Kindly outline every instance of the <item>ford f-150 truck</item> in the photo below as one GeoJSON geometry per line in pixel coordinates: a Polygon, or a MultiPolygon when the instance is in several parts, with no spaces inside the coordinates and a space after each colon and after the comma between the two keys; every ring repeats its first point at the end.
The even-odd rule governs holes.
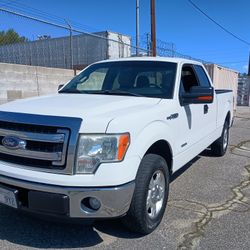
{"type": "Polygon", "coordinates": [[[228,145],[229,129],[232,124],[233,112],[233,96],[231,90],[215,90],[206,70],[201,63],[185,59],[167,58],[134,58],[103,61],[90,65],[58,90],[58,94],[54,95],[15,101],[0,106],[0,203],[19,209],[44,215],[51,215],[66,218],[78,218],[93,219],[122,217],[124,224],[132,230],[145,234],[152,232],[162,220],[168,197],[170,176],[208,147],[212,155],[224,156],[228,145]]]}

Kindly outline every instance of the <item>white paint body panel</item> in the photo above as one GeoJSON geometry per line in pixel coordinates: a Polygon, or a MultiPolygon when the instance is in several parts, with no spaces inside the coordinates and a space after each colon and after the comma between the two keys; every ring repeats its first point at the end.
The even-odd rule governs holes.
{"type": "Polygon", "coordinates": [[[27,99],[5,104],[0,107],[1,111],[28,113],[33,114],[82,118],[83,121],[81,126],[80,133],[118,133],[129,132],[131,137],[131,143],[129,147],[124,160],[119,163],[102,163],[94,175],[65,175],[46,173],[25,169],[20,166],[0,162],[0,175],[12,177],[18,179],[41,183],[58,185],[63,186],[79,186],[84,187],[99,186],[111,186],[120,185],[134,180],[141,160],[145,153],[151,145],[160,140],[166,140],[170,146],[173,156],[173,164],[172,169],[174,173],[201,152],[221,135],[222,129],[227,113],[230,112],[232,120],[233,108],[233,98],[232,93],[227,93],[214,96],[214,102],[209,104],[209,111],[207,116],[203,116],[203,108],[204,104],[193,104],[188,107],[181,107],[179,101],[179,87],[181,67],[183,63],[189,63],[201,65],[200,63],[183,59],[163,58],[130,58],[126,60],[172,61],[178,64],[176,81],[173,99],[165,99],[121,96],[77,94],[59,94],[51,96],[27,99]],[[174,113],[179,113],[178,119],[167,120],[167,117],[174,113]],[[186,143],[185,147],[182,145],[186,143]]]}

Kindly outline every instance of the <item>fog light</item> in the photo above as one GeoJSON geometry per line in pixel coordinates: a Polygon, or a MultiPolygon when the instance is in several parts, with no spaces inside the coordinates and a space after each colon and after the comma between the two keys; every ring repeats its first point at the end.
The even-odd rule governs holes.
{"type": "Polygon", "coordinates": [[[89,199],[89,203],[90,207],[94,210],[98,210],[101,206],[101,204],[99,200],[93,197],[90,197],[89,199]]]}

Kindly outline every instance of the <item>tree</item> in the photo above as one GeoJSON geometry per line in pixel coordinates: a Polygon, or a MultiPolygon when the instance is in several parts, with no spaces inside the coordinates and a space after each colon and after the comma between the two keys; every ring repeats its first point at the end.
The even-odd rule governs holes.
{"type": "Polygon", "coordinates": [[[3,45],[17,43],[27,42],[28,40],[29,39],[23,36],[20,36],[14,29],[10,29],[6,31],[0,31],[0,45],[3,45]]]}

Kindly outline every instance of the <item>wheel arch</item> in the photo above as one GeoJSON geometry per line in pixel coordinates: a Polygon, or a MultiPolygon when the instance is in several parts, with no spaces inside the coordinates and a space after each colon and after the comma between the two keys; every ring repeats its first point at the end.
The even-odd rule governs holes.
{"type": "Polygon", "coordinates": [[[173,155],[171,146],[170,146],[169,142],[163,139],[162,139],[153,143],[147,150],[144,155],[144,156],[148,154],[155,154],[160,156],[164,158],[167,163],[169,169],[169,173],[172,174],[173,159],[173,155]]]}
{"type": "Polygon", "coordinates": [[[230,127],[231,123],[231,113],[232,112],[228,111],[225,119],[225,123],[227,121],[230,127]]]}

